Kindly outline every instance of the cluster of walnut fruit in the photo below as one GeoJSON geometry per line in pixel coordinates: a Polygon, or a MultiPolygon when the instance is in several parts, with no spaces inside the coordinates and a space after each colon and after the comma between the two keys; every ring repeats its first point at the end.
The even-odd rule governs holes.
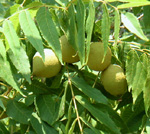
{"type": "MultiPolygon", "coordinates": [[[[112,56],[111,49],[108,47],[106,54],[104,58],[104,48],[102,42],[92,42],[90,46],[90,51],[88,59],[87,66],[92,70],[98,71],[102,71],[101,76],[101,81],[106,91],[110,93],[112,95],[116,96],[124,94],[126,92],[127,86],[126,78],[124,72],[124,71],[119,65],[111,64],[111,58],[112,56]]],[[[44,51],[45,57],[45,61],[43,61],[42,56],[37,51],[33,58],[33,75],[39,77],[43,77],[47,78],[52,77],[57,75],[61,69],[61,64],[57,57],[53,51],[53,50],[45,48],[44,51]]],[[[62,54],[62,60],[67,63],[74,63],[79,61],[79,57],[77,53],[69,43],[65,35],[64,35],[60,37],[60,41],[62,54]]]]}

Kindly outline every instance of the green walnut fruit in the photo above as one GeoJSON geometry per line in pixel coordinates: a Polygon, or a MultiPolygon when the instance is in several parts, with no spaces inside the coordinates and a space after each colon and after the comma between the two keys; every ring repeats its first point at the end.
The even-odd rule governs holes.
{"type": "Polygon", "coordinates": [[[88,60],[87,64],[90,69],[97,71],[102,71],[108,67],[110,65],[111,61],[112,53],[111,54],[111,49],[108,47],[106,56],[105,57],[104,59],[104,50],[103,43],[101,42],[94,42],[92,43],[91,43],[90,47],[90,51],[88,60]]]}
{"type": "Polygon", "coordinates": [[[44,49],[45,59],[45,61],[43,61],[42,56],[38,53],[40,52],[36,52],[36,53],[33,58],[33,75],[39,77],[43,77],[47,78],[52,77],[58,74],[61,69],[61,64],[54,52],[50,49],[44,49]]]}
{"type": "Polygon", "coordinates": [[[117,96],[122,95],[126,92],[127,88],[127,83],[126,78],[124,72],[124,70],[118,65],[111,64],[107,69],[102,72],[101,77],[101,81],[106,91],[112,95],[117,96]]]}
{"type": "Polygon", "coordinates": [[[79,60],[78,54],[77,53],[69,43],[65,35],[64,35],[60,37],[60,41],[62,53],[62,59],[64,62],[71,63],[78,62],[79,60]]]}

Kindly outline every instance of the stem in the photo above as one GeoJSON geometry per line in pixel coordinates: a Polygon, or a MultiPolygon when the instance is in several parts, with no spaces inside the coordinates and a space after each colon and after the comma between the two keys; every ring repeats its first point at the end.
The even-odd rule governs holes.
{"type": "Polygon", "coordinates": [[[68,76],[68,83],[70,86],[71,91],[72,95],[72,98],[74,105],[77,118],[79,127],[81,134],[83,133],[82,125],[81,124],[79,115],[77,105],[75,99],[75,95],[74,94],[72,85],[71,80],[70,78],[68,69],[67,68],[68,76]]]}
{"type": "Polygon", "coordinates": [[[6,111],[2,111],[1,115],[0,113],[0,118],[1,118],[6,111]]]}
{"type": "Polygon", "coordinates": [[[8,96],[8,95],[11,91],[13,88],[12,87],[8,87],[7,91],[2,95],[7,96],[8,96]]]}
{"type": "MultiPolygon", "coordinates": [[[[78,72],[75,72],[73,76],[72,77],[72,78],[76,76],[78,72]]],[[[79,69],[79,70],[83,69],[85,65],[83,66],[79,69]]]]}
{"type": "Polygon", "coordinates": [[[10,128],[11,130],[10,134],[13,134],[13,126],[12,124],[10,128]]]}
{"type": "Polygon", "coordinates": [[[24,0],[20,6],[23,7],[23,6],[26,1],[27,0],[24,0]]]}
{"type": "Polygon", "coordinates": [[[8,88],[10,87],[5,84],[1,82],[0,81],[0,85],[4,86],[8,88]]]}
{"type": "Polygon", "coordinates": [[[100,71],[99,71],[96,78],[94,83],[92,87],[93,89],[95,87],[98,77],[100,73],[100,71]]]}

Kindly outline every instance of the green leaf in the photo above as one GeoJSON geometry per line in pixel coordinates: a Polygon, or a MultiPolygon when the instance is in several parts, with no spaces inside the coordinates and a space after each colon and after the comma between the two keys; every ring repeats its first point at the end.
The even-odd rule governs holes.
{"type": "Polygon", "coordinates": [[[139,58],[136,52],[137,51],[132,50],[128,52],[130,53],[127,54],[126,67],[126,77],[128,85],[129,92],[130,90],[131,89],[133,85],[134,79],[136,72],[136,66],[139,61],[139,58]]]}
{"type": "Polygon", "coordinates": [[[68,134],[73,134],[77,120],[78,119],[74,119],[74,120],[69,130],[68,134]]]}
{"type": "Polygon", "coordinates": [[[50,87],[49,89],[44,83],[40,82],[39,81],[35,79],[36,80],[32,80],[32,82],[30,85],[27,81],[25,84],[26,89],[29,91],[33,92],[33,94],[37,95],[47,93],[50,91],[50,87]]]}
{"type": "Polygon", "coordinates": [[[108,102],[107,98],[100,92],[101,91],[95,88],[93,88],[89,85],[87,83],[85,80],[76,76],[77,77],[72,77],[71,80],[73,85],[75,86],[86,95],[91,98],[98,102],[99,103],[108,104],[108,102]]]}
{"type": "Polygon", "coordinates": [[[61,49],[60,45],[59,38],[56,27],[52,19],[51,15],[49,11],[46,7],[41,7],[38,11],[36,17],[37,22],[41,32],[44,38],[48,43],[48,44],[54,51],[61,62],[62,62],[62,58],[61,49]]]}
{"type": "Polygon", "coordinates": [[[69,129],[69,128],[71,121],[72,117],[71,119],[72,113],[72,100],[71,100],[69,105],[68,112],[68,120],[65,127],[65,132],[68,133],[69,129]]]}
{"type": "Polygon", "coordinates": [[[143,14],[144,14],[143,18],[144,28],[150,28],[149,17],[150,19],[150,6],[144,6],[143,9],[143,14]]]}
{"type": "Polygon", "coordinates": [[[90,104],[86,99],[81,96],[77,95],[76,97],[75,95],[76,100],[84,107],[96,118],[99,122],[103,124],[108,128],[111,133],[117,134],[121,134],[118,128],[111,118],[110,118],[108,114],[101,111],[90,104]]]}
{"type": "Polygon", "coordinates": [[[78,44],[77,42],[78,46],[78,52],[82,66],[85,62],[85,7],[83,2],[81,1],[83,0],[79,0],[77,1],[77,5],[76,9],[77,7],[77,12],[76,16],[77,24],[78,34],[77,32],[78,44]]]}
{"type": "Polygon", "coordinates": [[[9,101],[7,105],[6,112],[8,116],[13,118],[14,120],[19,121],[19,122],[24,124],[28,124],[28,120],[29,120],[32,114],[33,110],[33,109],[32,107],[28,107],[24,104],[16,101],[14,100],[10,101],[9,101]]]}
{"type": "MultiPolygon", "coordinates": [[[[144,85],[143,93],[145,94],[143,94],[145,109],[145,110],[148,115],[148,111],[150,107],[150,96],[149,98],[150,90],[150,71],[148,71],[148,75],[145,86],[144,85]]],[[[149,67],[149,69],[150,69],[150,68],[149,67]]]]}
{"type": "Polygon", "coordinates": [[[64,93],[62,97],[61,97],[59,109],[59,113],[58,116],[59,118],[63,116],[65,112],[65,109],[66,97],[68,86],[68,80],[65,84],[64,82],[65,86],[64,89],[65,87],[64,92],[64,93]]]}
{"type": "Polygon", "coordinates": [[[19,33],[20,28],[19,19],[19,13],[14,14],[13,16],[11,16],[9,20],[11,21],[13,25],[15,30],[17,31],[15,32],[19,33]]]}
{"type": "Polygon", "coordinates": [[[10,6],[10,8],[6,11],[5,18],[9,17],[9,19],[12,23],[14,27],[14,28],[17,32],[19,30],[18,26],[19,28],[19,9],[20,5],[18,4],[14,4],[16,5],[10,6]]]}
{"type": "Polygon", "coordinates": [[[128,1],[131,3],[120,4],[122,5],[117,6],[118,9],[122,9],[127,8],[136,7],[143,6],[150,5],[150,2],[146,0],[140,1],[140,2],[136,0],[135,2],[133,1],[128,1]]]}
{"type": "Polygon", "coordinates": [[[33,46],[41,55],[43,59],[45,58],[43,49],[44,49],[42,42],[42,40],[39,32],[32,18],[31,17],[30,13],[26,10],[27,11],[22,11],[19,15],[19,19],[21,27],[24,33],[29,41],[33,46]]]}
{"type": "Polygon", "coordinates": [[[132,88],[133,102],[135,102],[135,101],[142,91],[142,90],[145,85],[145,84],[147,77],[147,70],[143,65],[142,63],[138,62],[136,67],[136,71],[133,82],[132,88]]]}
{"type": "Polygon", "coordinates": [[[93,134],[100,134],[100,131],[95,128],[87,121],[81,117],[80,118],[84,124],[88,126],[90,128],[92,128],[90,129],[94,131],[91,131],[95,133],[93,134]]]}
{"type": "Polygon", "coordinates": [[[145,86],[143,88],[143,94],[145,109],[146,113],[148,116],[148,112],[150,107],[150,96],[149,98],[150,90],[150,61],[148,61],[148,63],[147,67],[148,65],[147,70],[147,78],[145,84],[145,86]]]}
{"type": "Polygon", "coordinates": [[[109,2],[114,2],[118,1],[121,2],[125,2],[125,0],[106,0],[109,2]]]}
{"type": "Polygon", "coordinates": [[[138,20],[134,14],[132,13],[126,12],[128,13],[122,14],[121,13],[121,18],[122,22],[127,29],[131,32],[133,33],[141,39],[146,40],[144,41],[148,41],[148,39],[144,34],[141,28],[140,24],[138,20]]]}
{"type": "Polygon", "coordinates": [[[26,133],[29,134],[38,134],[34,131],[33,130],[33,129],[30,130],[26,133]]]}
{"type": "Polygon", "coordinates": [[[11,22],[12,21],[5,21],[3,25],[4,29],[4,33],[11,49],[10,51],[12,52],[8,54],[10,54],[10,57],[14,65],[18,70],[27,80],[27,81],[31,82],[30,79],[30,65],[28,59],[28,58],[25,51],[24,50],[20,45],[19,39],[13,26],[11,22]]]}
{"type": "Polygon", "coordinates": [[[110,106],[98,103],[99,104],[93,104],[93,106],[102,111],[105,113],[108,113],[109,117],[114,121],[117,126],[121,128],[121,132],[128,133],[129,133],[129,130],[124,121],[116,111],[116,110],[113,109],[112,106],[110,106]]]}
{"type": "Polygon", "coordinates": [[[142,122],[142,118],[144,114],[145,115],[143,103],[143,99],[142,95],[139,96],[140,100],[137,105],[136,108],[133,109],[133,105],[132,103],[127,105],[121,113],[121,117],[128,127],[130,131],[130,133],[134,133],[135,131],[139,131],[138,130],[141,126],[142,122]]]}
{"type": "Polygon", "coordinates": [[[50,126],[49,126],[44,122],[40,119],[36,113],[33,113],[31,118],[30,121],[33,128],[35,130],[37,134],[58,134],[58,133],[55,129],[50,126]]]}
{"type": "Polygon", "coordinates": [[[0,96],[0,106],[5,112],[6,108],[7,102],[10,100],[4,97],[0,96]]]}
{"type": "Polygon", "coordinates": [[[102,19],[101,29],[102,33],[102,40],[104,47],[104,55],[106,55],[108,47],[109,36],[110,32],[110,22],[108,10],[106,4],[105,3],[103,4],[102,5],[103,12],[102,19]]]}
{"type": "Polygon", "coordinates": [[[147,134],[150,133],[150,119],[149,117],[146,123],[146,128],[147,134]]]}
{"type": "Polygon", "coordinates": [[[119,38],[120,24],[120,17],[119,12],[116,8],[115,13],[115,18],[114,31],[114,35],[115,41],[114,46],[115,56],[117,53],[117,43],[119,42],[117,42],[119,38]]]}
{"type": "Polygon", "coordinates": [[[49,124],[51,125],[56,122],[59,116],[59,112],[60,100],[58,98],[54,98],[54,96],[50,95],[41,95],[37,97],[36,100],[36,105],[40,115],[41,119],[45,121],[49,124]]]}
{"type": "MultiPolygon", "coordinates": [[[[88,128],[84,128],[84,134],[89,134],[94,133],[94,131],[88,128]]],[[[102,134],[100,132],[97,134],[102,134]]],[[[95,134],[96,134],[96,133],[95,132],[95,134]]]]}
{"type": "Polygon", "coordinates": [[[7,58],[6,57],[6,50],[4,45],[1,39],[0,41],[0,54],[3,58],[4,62],[7,58]]]}
{"type": "Polygon", "coordinates": [[[34,1],[36,2],[32,2],[25,7],[27,9],[28,9],[29,12],[32,18],[35,18],[36,15],[38,10],[39,10],[40,6],[41,8],[43,4],[44,3],[38,2],[34,1]]]}
{"type": "Polygon", "coordinates": [[[145,85],[147,78],[147,70],[148,70],[147,68],[148,64],[148,60],[146,55],[144,53],[142,56],[141,54],[140,61],[139,63],[138,61],[136,68],[136,72],[135,74],[133,83],[132,88],[133,102],[135,102],[136,98],[139,96],[142,91],[143,87],[145,87],[145,85]]]}
{"type": "Polygon", "coordinates": [[[16,56],[20,56],[18,54],[20,50],[20,44],[19,39],[15,30],[12,23],[10,22],[12,21],[6,20],[5,20],[3,24],[4,34],[8,42],[9,46],[14,54],[16,56]]]}
{"type": "Polygon", "coordinates": [[[13,76],[12,69],[11,71],[10,63],[7,61],[3,61],[0,57],[0,77],[10,85],[24,96],[24,95],[20,89],[18,85],[13,76]]]}
{"type": "Polygon", "coordinates": [[[6,125],[4,123],[0,122],[0,133],[3,134],[10,134],[6,127],[6,125]]]}
{"type": "Polygon", "coordinates": [[[30,76],[31,78],[30,73],[31,73],[30,68],[29,60],[27,55],[25,51],[22,47],[20,47],[20,51],[18,52],[18,56],[14,55],[12,51],[10,49],[8,52],[10,58],[12,62],[17,69],[24,77],[25,79],[26,77],[26,79],[30,84],[31,82],[30,76]]]}
{"type": "Polygon", "coordinates": [[[20,4],[13,4],[15,5],[11,6],[10,7],[6,12],[4,17],[6,18],[11,16],[17,12],[20,6],[20,4]]]}
{"type": "Polygon", "coordinates": [[[25,105],[28,106],[32,105],[36,96],[37,95],[30,94],[32,95],[28,95],[24,100],[25,105]]]}
{"type": "Polygon", "coordinates": [[[67,29],[68,27],[67,31],[68,29],[67,34],[68,40],[70,44],[71,46],[72,44],[72,47],[76,50],[78,50],[77,45],[77,30],[75,17],[74,6],[73,7],[72,3],[68,9],[68,22],[67,29]]]}
{"type": "Polygon", "coordinates": [[[136,52],[135,51],[131,51],[128,53],[128,57],[126,65],[126,75],[129,87],[129,88],[133,88],[132,89],[133,100],[134,104],[137,98],[140,94],[142,91],[143,87],[145,87],[145,85],[147,77],[147,70],[148,60],[146,55],[145,54],[141,55],[140,60],[136,52]]]}
{"type": "Polygon", "coordinates": [[[62,82],[64,71],[62,68],[61,71],[58,73],[60,74],[58,74],[50,81],[52,81],[52,85],[51,83],[50,88],[59,88],[62,82]]]}
{"type": "Polygon", "coordinates": [[[0,107],[3,108],[4,111],[6,109],[1,98],[0,99],[0,107]]]}
{"type": "Polygon", "coordinates": [[[90,50],[90,46],[92,35],[94,23],[95,17],[95,9],[94,5],[92,1],[90,1],[89,4],[88,15],[86,23],[86,31],[87,35],[86,44],[86,62],[88,62],[88,59],[90,50]]]}

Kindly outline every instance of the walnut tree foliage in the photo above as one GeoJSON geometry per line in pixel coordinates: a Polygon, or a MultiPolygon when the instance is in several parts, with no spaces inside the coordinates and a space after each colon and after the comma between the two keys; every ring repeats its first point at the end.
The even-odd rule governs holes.
{"type": "Polygon", "coordinates": [[[150,16],[150,1],[146,0],[57,0],[1,0],[0,3],[0,112],[0,134],[7,134],[11,133],[22,134],[108,134],[149,134],[150,132],[150,71],[150,24],[149,20],[150,16]],[[108,45],[112,52],[112,64],[118,64],[124,69],[128,86],[128,91],[122,96],[115,97],[106,92],[100,80],[101,76],[101,72],[91,70],[86,66],[90,49],[90,42],[102,41],[104,45],[104,53],[106,54],[108,45]],[[51,48],[55,53],[62,64],[62,68],[58,75],[54,77],[45,79],[32,76],[32,57],[38,51],[44,59],[44,48],[51,48]],[[59,39],[65,33],[71,45],[78,53],[80,61],[72,64],[63,63],[62,58],[61,49],[59,39]]]}

